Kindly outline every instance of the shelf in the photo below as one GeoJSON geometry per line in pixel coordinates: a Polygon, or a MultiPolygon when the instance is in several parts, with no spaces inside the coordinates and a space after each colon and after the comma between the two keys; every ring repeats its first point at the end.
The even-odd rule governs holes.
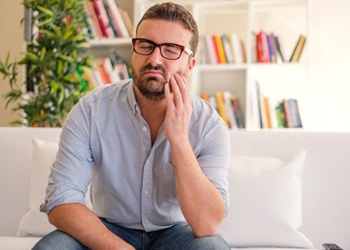
{"type": "MultiPolygon", "coordinates": [[[[308,74],[307,41],[304,47],[299,62],[284,62],[280,60],[276,63],[256,63],[256,39],[255,35],[262,30],[269,34],[277,36],[280,43],[284,59],[289,60],[301,33],[307,37],[309,33],[309,0],[249,0],[219,1],[173,0],[177,3],[184,5],[192,14],[198,25],[201,43],[206,42],[204,46],[199,48],[197,56],[197,64],[193,69],[189,79],[191,92],[198,95],[205,93],[213,94],[219,91],[229,91],[239,99],[243,114],[246,129],[260,129],[256,81],[259,83],[261,93],[266,97],[270,97],[277,100],[294,98],[298,100],[299,108],[302,116],[306,108],[308,88],[308,74]],[[206,64],[202,62],[214,62],[212,50],[208,53],[204,50],[213,46],[208,43],[210,35],[216,38],[224,34],[236,34],[244,45],[244,53],[245,63],[219,64],[206,64]]],[[[135,3],[138,15],[134,20],[138,20],[149,7],[159,1],[145,0],[140,0],[135,3]]],[[[226,60],[217,60],[221,62],[226,60]]]]}
{"type": "Polygon", "coordinates": [[[104,39],[94,39],[89,41],[89,44],[93,47],[106,47],[123,46],[130,46],[132,45],[131,40],[131,38],[116,38],[112,39],[106,38],[104,39]]]}

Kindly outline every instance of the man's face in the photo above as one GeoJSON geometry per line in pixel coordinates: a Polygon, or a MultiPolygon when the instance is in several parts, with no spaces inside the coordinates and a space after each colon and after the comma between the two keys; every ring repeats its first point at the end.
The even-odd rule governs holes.
{"type": "MultiPolygon", "coordinates": [[[[132,59],[132,71],[134,82],[136,86],[144,96],[151,100],[160,100],[164,99],[164,84],[169,81],[170,77],[177,72],[181,75],[187,76],[195,63],[195,58],[190,56],[184,51],[182,53],[180,58],[176,60],[170,60],[163,57],[160,52],[160,49],[156,47],[151,55],[141,55],[133,52],[132,59]]],[[[191,32],[185,29],[180,23],[161,20],[152,20],[144,20],[139,26],[136,37],[150,40],[158,44],[165,43],[172,43],[182,45],[190,49],[190,41],[192,36],[191,32]]]]}

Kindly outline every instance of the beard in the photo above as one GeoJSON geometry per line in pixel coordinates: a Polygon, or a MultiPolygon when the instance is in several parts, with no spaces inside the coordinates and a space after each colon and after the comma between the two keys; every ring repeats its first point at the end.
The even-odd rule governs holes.
{"type": "Polygon", "coordinates": [[[151,64],[147,64],[147,65],[140,69],[139,73],[138,75],[136,71],[132,66],[132,74],[135,86],[137,87],[143,96],[152,101],[157,101],[162,100],[165,98],[164,89],[164,85],[167,81],[168,77],[165,69],[162,65],[152,66],[151,64]],[[143,73],[149,70],[160,70],[162,73],[163,77],[152,76],[148,77],[143,76],[143,73]]]}

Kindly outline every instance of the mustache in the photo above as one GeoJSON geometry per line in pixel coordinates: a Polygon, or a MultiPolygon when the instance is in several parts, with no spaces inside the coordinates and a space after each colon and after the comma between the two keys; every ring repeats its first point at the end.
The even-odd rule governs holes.
{"type": "Polygon", "coordinates": [[[161,65],[159,65],[159,64],[155,66],[150,63],[148,63],[148,64],[141,68],[140,72],[141,74],[145,72],[145,71],[152,70],[160,70],[164,76],[166,73],[166,72],[165,68],[161,65]]]}

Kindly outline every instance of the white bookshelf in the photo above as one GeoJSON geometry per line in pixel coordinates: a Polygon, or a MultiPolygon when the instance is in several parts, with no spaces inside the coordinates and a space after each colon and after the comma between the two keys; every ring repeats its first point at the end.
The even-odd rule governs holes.
{"type": "MultiPolygon", "coordinates": [[[[268,33],[272,32],[278,36],[285,59],[289,60],[300,34],[304,34],[308,39],[309,29],[309,0],[238,0],[234,1],[174,1],[183,5],[192,13],[198,24],[200,35],[209,34],[223,34],[236,33],[243,42],[246,56],[246,62],[242,64],[197,64],[190,77],[190,88],[195,94],[208,93],[229,90],[233,95],[237,96],[243,109],[243,116],[246,129],[253,130],[260,128],[256,92],[256,82],[259,82],[261,94],[277,100],[292,98],[297,99],[303,123],[305,124],[306,105],[308,89],[308,40],[305,45],[299,61],[295,63],[286,62],[282,63],[257,63],[255,53],[253,49],[255,41],[252,32],[258,32],[262,29],[268,33]]],[[[134,20],[135,24],[147,9],[158,1],[134,0],[134,20]]]]}

